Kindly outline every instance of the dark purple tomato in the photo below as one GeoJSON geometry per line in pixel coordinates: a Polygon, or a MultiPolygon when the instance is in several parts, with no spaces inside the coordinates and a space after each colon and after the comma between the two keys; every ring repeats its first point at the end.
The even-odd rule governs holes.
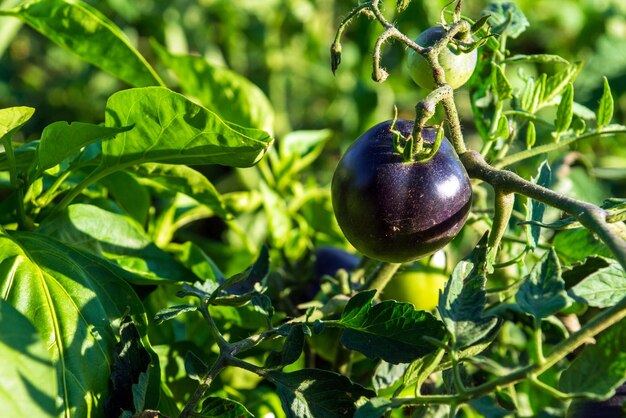
{"type": "Polygon", "coordinates": [[[317,282],[325,275],[334,277],[338,270],[343,269],[349,272],[357,268],[360,263],[360,258],[353,254],[339,248],[322,246],[315,250],[314,272],[314,277],[317,282]]]}
{"type": "Polygon", "coordinates": [[[614,396],[604,401],[576,400],[572,401],[566,413],[566,418],[620,418],[626,416],[626,410],[623,405],[626,401],[626,385],[623,385],[616,389],[614,396]]]}
{"type": "MultiPolygon", "coordinates": [[[[375,126],[359,137],[348,149],[341,159],[334,174],[331,187],[333,208],[339,225],[349,242],[359,251],[370,258],[390,262],[408,262],[431,254],[444,246],[455,237],[464,224],[471,206],[472,192],[469,177],[448,140],[444,139],[436,155],[427,162],[404,162],[401,155],[393,148],[390,120],[375,126]]],[[[394,128],[407,137],[412,131],[413,121],[397,120],[394,128]]],[[[428,128],[423,131],[424,140],[432,144],[436,135],[436,129],[428,128]]]]}

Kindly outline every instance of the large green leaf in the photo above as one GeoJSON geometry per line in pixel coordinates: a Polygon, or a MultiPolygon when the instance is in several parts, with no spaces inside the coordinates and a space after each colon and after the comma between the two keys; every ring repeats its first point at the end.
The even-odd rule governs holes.
{"type": "Polygon", "coordinates": [[[226,68],[209,64],[203,57],[197,56],[172,54],[160,45],[153,43],[159,57],[169,69],[174,72],[184,93],[189,96],[197,98],[202,105],[219,115],[222,119],[242,126],[262,129],[272,133],[274,118],[273,109],[268,99],[262,90],[244,77],[226,68]]]}
{"type": "Polygon", "coordinates": [[[161,164],[155,163],[146,163],[133,168],[142,178],[149,178],[162,187],[173,192],[179,192],[188,195],[200,203],[206,206],[222,218],[227,218],[229,214],[221,197],[213,184],[201,173],[189,167],[182,165],[161,164]]]}
{"type": "Polygon", "coordinates": [[[578,395],[601,399],[605,399],[611,396],[616,388],[626,381],[626,337],[626,320],[622,320],[597,337],[595,344],[589,344],[562,374],[559,383],[559,389],[567,393],[574,393],[578,395]]]}
{"type": "Polygon", "coordinates": [[[135,294],[122,278],[129,274],[105,260],[67,246],[53,239],[34,233],[16,233],[0,235],[0,252],[3,257],[0,263],[0,297],[6,300],[32,322],[46,346],[56,366],[58,381],[58,396],[61,401],[61,410],[58,415],[66,418],[102,416],[103,401],[106,397],[113,349],[116,339],[110,322],[121,317],[127,312],[142,318],[143,307],[135,294]]]}
{"type": "Polygon", "coordinates": [[[39,165],[41,170],[45,170],[55,166],[61,162],[66,158],[78,152],[82,148],[96,141],[114,137],[117,134],[128,130],[132,127],[124,127],[114,128],[79,122],[69,123],[61,121],[49,125],[43,130],[38,150],[39,165]]]}
{"type": "Polygon", "coordinates": [[[130,43],[120,28],[90,5],[80,0],[34,0],[19,8],[1,11],[2,15],[17,17],[61,47],[77,55],[83,60],[96,66],[133,86],[139,87],[164,84],[145,59],[130,43]]]}
{"type": "Polygon", "coordinates": [[[57,395],[57,389],[55,368],[48,352],[36,329],[29,320],[4,300],[0,298],[0,356],[1,360],[0,365],[0,415],[4,417],[31,417],[56,416],[55,400],[57,395]]]}
{"type": "Polygon", "coordinates": [[[275,384],[285,412],[288,418],[341,418],[353,416],[356,409],[355,403],[362,397],[374,397],[374,392],[352,382],[345,376],[329,371],[317,369],[303,369],[291,373],[269,372],[266,377],[275,384]]]}
{"type": "Polygon", "coordinates": [[[339,322],[345,329],[341,338],[342,344],[350,349],[358,351],[370,358],[380,358],[392,364],[408,363],[435,350],[433,345],[422,339],[422,335],[441,340],[445,335],[445,329],[442,323],[429,313],[424,311],[418,311],[409,303],[400,303],[393,301],[384,301],[372,307],[372,301],[375,295],[375,290],[361,292],[350,299],[343,312],[339,322]]]}
{"type": "Polygon", "coordinates": [[[486,302],[485,250],[486,246],[480,244],[468,258],[458,263],[439,298],[438,310],[449,332],[454,338],[454,344],[460,348],[473,344],[487,335],[498,323],[497,318],[483,315],[486,302]]]}
{"type": "Polygon", "coordinates": [[[167,280],[178,281],[193,279],[193,275],[171,256],[156,246],[146,235],[141,227],[130,217],[110,212],[95,206],[84,204],[76,204],[70,206],[58,215],[47,219],[40,225],[38,232],[55,238],[69,245],[78,247],[95,255],[111,259],[120,266],[138,276],[131,279],[135,282],[139,282],[141,277],[147,282],[167,280]]]}
{"type": "Polygon", "coordinates": [[[265,131],[241,127],[224,121],[211,111],[194,103],[182,95],[162,87],[148,87],[120,91],[111,96],[107,103],[105,125],[111,127],[120,127],[134,125],[134,129],[118,135],[114,140],[104,141],[102,148],[102,167],[108,169],[150,162],[191,165],[196,164],[217,164],[241,167],[250,166],[258,162],[273,139],[265,131]]]}

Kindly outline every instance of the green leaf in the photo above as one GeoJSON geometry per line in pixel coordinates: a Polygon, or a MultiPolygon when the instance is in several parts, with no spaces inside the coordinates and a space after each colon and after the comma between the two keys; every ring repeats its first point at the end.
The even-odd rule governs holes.
{"type": "Polygon", "coordinates": [[[367,402],[358,408],[353,418],[379,418],[385,416],[386,413],[400,406],[388,399],[376,397],[371,399],[367,402]]]}
{"type": "Polygon", "coordinates": [[[83,60],[96,66],[131,85],[138,87],[164,84],[149,64],[130,43],[122,31],[111,21],[97,10],[85,2],[77,0],[37,0],[28,3],[19,8],[5,11],[1,14],[17,17],[49,39],[66,50],[76,54],[83,60]]]}
{"type": "Polygon", "coordinates": [[[280,248],[284,248],[293,232],[293,224],[289,212],[286,200],[278,193],[267,185],[265,182],[261,182],[259,186],[268,225],[268,230],[270,234],[270,243],[274,246],[280,248]]]}
{"type": "MultiPolygon", "coordinates": [[[[15,166],[19,169],[25,170],[29,167],[33,166],[36,161],[37,149],[39,142],[38,140],[35,140],[14,148],[15,166]]],[[[7,171],[9,168],[9,162],[6,153],[2,152],[0,155],[0,171],[7,171]]]]}
{"type": "Polygon", "coordinates": [[[517,54],[505,59],[505,63],[516,63],[523,62],[540,63],[544,64],[549,63],[566,64],[570,65],[568,61],[560,56],[556,55],[546,54],[539,54],[529,55],[517,54]]]}
{"type": "MultiPolygon", "coordinates": [[[[58,416],[55,401],[58,392],[55,366],[52,362],[46,346],[32,323],[23,315],[7,302],[0,298],[0,359],[0,377],[0,415],[4,417],[49,417],[58,416]]],[[[6,279],[5,262],[0,262],[0,284],[6,279]]]]}
{"type": "Polygon", "coordinates": [[[203,401],[200,413],[195,413],[191,415],[194,418],[254,418],[254,415],[247,410],[245,406],[238,402],[230,399],[215,397],[209,397],[203,401]]]}
{"type": "Polygon", "coordinates": [[[381,390],[393,387],[401,379],[405,376],[410,366],[423,359],[430,356],[426,356],[419,359],[410,364],[403,363],[397,364],[392,364],[385,361],[380,361],[373,374],[372,379],[373,388],[378,392],[381,390]]]}
{"type": "Polygon", "coordinates": [[[369,398],[375,396],[374,392],[352,382],[345,376],[329,371],[317,369],[303,369],[291,373],[273,372],[267,373],[267,378],[275,384],[287,418],[343,418],[353,415],[356,410],[356,402],[363,397],[369,398]]]}
{"type": "Polygon", "coordinates": [[[106,187],[109,194],[115,201],[121,209],[122,209],[136,221],[140,225],[145,225],[147,220],[152,203],[150,194],[145,186],[138,181],[137,177],[130,173],[125,171],[118,171],[100,180],[100,183],[106,187]]]}
{"type": "Polygon", "coordinates": [[[110,416],[115,416],[121,411],[140,412],[144,410],[146,395],[148,388],[147,377],[150,370],[151,357],[149,353],[142,344],[140,334],[129,315],[123,317],[120,327],[120,341],[115,345],[110,377],[111,385],[111,390],[105,402],[105,415],[110,416]]]}
{"type": "Polygon", "coordinates": [[[180,245],[172,246],[168,249],[172,252],[179,262],[192,271],[199,279],[215,282],[222,282],[226,279],[223,274],[213,260],[196,244],[190,241],[180,245]]]}
{"type": "Polygon", "coordinates": [[[568,130],[571,124],[573,113],[574,91],[573,84],[569,82],[562,95],[560,103],[558,107],[557,112],[555,123],[555,128],[557,141],[560,134],[568,130]]]}
{"type": "Polygon", "coordinates": [[[493,91],[496,96],[500,101],[504,101],[510,99],[512,95],[513,90],[501,66],[495,63],[492,63],[493,70],[492,71],[492,79],[493,91]]]}
{"type": "MultiPolygon", "coordinates": [[[[545,204],[536,200],[528,199],[526,205],[526,221],[529,223],[526,230],[527,234],[527,240],[531,249],[535,249],[539,242],[541,230],[540,222],[541,224],[545,210],[545,204]]],[[[537,178],[531,178],[531,181],[536,184],[549,189],[552,181],[552,174],[551,169],[547,161],[545,161],[540,165],[537,178]]]]}
{"type": "Polygon", "coordinates": [[[181,265],[170,255],[156,246],[146,235],[141,226],[128,216],[112,213],[93,205],[81,204],[74,204],[56,216],[47,219],[38,227],[38,232],[54,237],[69,245],[78,247],[95,255],[108,258],[136,276],[128,276],[136,283],[152,283],[156,281],[180,281],[192,278],[191,273],[181,265]]]}
{"type": "Polygon", "coordinates": [[[253,264],[244,271],[233,276],[228,279],[221,284],[216,294],[220,291],[225,291],[230,295],[243,295],[252,293],[255,289],[255,285],[265,280],[269,274],[270,270],[270,264],[269,251],[267,246],[262,246],[259,255],[253,264]]]}
{"type": "Polygon", "coordinates": [[[211,111],[192,102],[183,96],[163,87],[148,87],[121,91],[112,95],[107,102],[105,124],[110,127],[135,126],[132,130],[118,135],[117,139],[104,141],[102,147],[102,169],[112,169],[151,162],[192,165],[197,164],[217,164],[241,167],[250,166],[258,162],[273,140],[268,133],[260,130],[241,127],[224,121],[211,111]]]}
{"type": "Polygon", "coordinates": [[[495,134],[495,138],[500,138],[498,139],[504,140],[508,139],[509,135],[510,135],[509,126],[509,122],[507,117],[503,115],[503,116],[500,117],[495,134]]]}
{"type": "MultiPolygon", "coordinates": [[[[285,173],[291,175],[299,172],[313,163],[321,154],[325,145],[332,137],[332,131],[327,129],[326,130],[298,131],[288,133],[279,143],[279,151],[280,157],[283,162],[287,161],[291,164],[286,164],[290,169],[285,173]]],[[[279,179],[282,173],[276,173],[279,179]]]]}
{"type": "Polygon", "coordinates": [[[602,130],[603,127],[608,126],[613,116],[614,110],[614,102],[611,91],[610,86],[606,77],[604,77],[603,90],[603,94],[600,100],[599,106],[597,112],[597,126],[598,132],[602,130]]]}
{"type": "Polygon", "coordinates": [[[536,131],[535,124],[532,122],[528,122],[526,133],[526,145],[527,149],[531,148],[535,145],[536,141],[536,131]]]}
{"type": "Polygon", "coordinates": [[[35,109],[30,107],[12,107],[10,108],[0,109],[0,141],[7,137],[11,137],[14,132],[18,130],[31,118],[35,111],[35,109]]]}
{"type": "Polygon", "coordinates": [[[623,349],[626,345],[626,319],[614,325],[597,337],[595,344],[587,345],[584,349],[561,375],[559,383],[559,390],[569,393],[599,399],[606,399],[612,396],[616,388],[626,381],[626,353],[623,349]]]}
{"type": "MultiPolygon", "coordinates": [[[[282,368],[297,361],[303,351],[305,342],[305,325],[291,327],[287,337],[280,352],[272,351],[268,356],[265,363],[265,367],[275,369],[282,368]]],[[[310,332],[307,327],[306,329],[310,336],[310,332]]]]}
{"type": "Polygon", "coordinates": [[[216,113],[222,119],[246,127],[261,129],[271,133],[273,131],[274,115],[273,109],[268,99],[261,89],[244,77],[226,68],[211,65],[202,57],[198,56],[173,54],[157,43],[153,42],[157,54],[167,67],[175,73],[185,95],[197,98],[202,105],[216,113]]]}
{"type": "Polygon", "coordinates": [[[469,346],[487,335],[498,323],[497,318],[483,315],[486,302],[486,294],[485,290],[486,282],[485,267],[486,245],[479,244],[468,258],[459,262],[455,268],[444,290],[439,299],[438,309],[447,329],[453,337],[454,345],[458,348],[469,346]]]}
{"type": "Polygon", "coordinates": [[[371,306],[376,291],[372,290],[359,293],[350,299],[344,310],[338,323],[345,327],[341,339],[342,344],[352,350],[356,350],[373,359],[380,358],[392,364],[408,363],[435,350],[434,346],[420,337],[427,336],[440,340],[444,338],[445,332],[444,325],[428,312],[415,310],[411,303],[400,303],[390,300],[371,306]]]}
{"type": "Polygon", "coordinates": [[[110,322],[121,317],[129,310],[128,314],[142,318],[144,307],[124,279],[127,274],[114,264],[36,233],[15,232],[10,235],[0,233],[0,252],[3,257],[0,263],[0,297],[6,300],[32,322],[46,346],[57,369],[61,415],[81,417],[102,416],[104,404],[107,394],[113,348],[117,342],[110,322]]]}
{"type": "Polygon", "coordinates": [[[37,151],[40,169],[46,170],[55,166],[67,158],[77,153],[84,147],[94,142],[115,137],[118,133],[125,132],[133,128],[130,126],[115,128],[79,122],[75,122],[71,123],[60,121],[51,124],[45,127],[42,133],[40,143],[37,151]]]}
{"type": "Polygon", "coordinates": [[[400,13],[404,11],[410,4],[411,0],[396,0],[396,9],[398,13],[400,13]]]}
{"type": "Polygon", "coordinates": [[[185,357],[185,371],[188,377],[194,380],[198,381],[202,381],[209,371],[207,364],[194,353],[192,351],[188,351],[185,357]]]}
{"type": "Polygon", "coordinates": [[[270,324],[274,315],[275,311],[272,305],[272,302],[270,297],[262,293],[255,293],[252,295],[251,302],[254,310],[267,317],[270,324]]]}
{"type": "Polygon", "coordinates": [[[582,68],[583,62],[577,62],[547,78],[545,83],[545,87],[541,101],[543,103],[549,103],[557,97],[562,94],[563,90],[571,83],[572,83],[582,68]]]}
{"type": "Polygon", "coordinates": [[[492,15],[489,21],[494,33],[507,36],[513,38],[517,38],[520,34],[524,32],[529,25],[529,22],[519,7],[515,3],[499,0],[488,3],[486,8],[482,11],[483,15],[488,14],[492,15]]]}
{"type": "Polygon", "coordinates": [[[188,312],[195,311],[199,308],[197,306],[184,304],[185,305],[178,305],[169,307],[162,309],[155,315],[154,320],[156,324],[160,324],[167,320],[174,318],[182,314],[188,312]]]}
{"type": "Polygon", "coordinates": [[[561,267],[556,252],[552,249],[537,263],[520,287],[516,295],[517,302],[523,311],[533,316],[539,321],[557,312],[567,305],[567,297],[564,290],[565,284],[561,276],[561,267]]]}
{"type": "Polygon", "coordinates": [[[147,163],[132,168],[140,177],[147,178],[170,191],[186,194],[215,212],[215,214],[223,218],[229,218],[230,214],[225,206],[221,196],[212,183],[201,173],[189,167],[182,165],[161,164],[155,163],[147,163]]]}
{"type": "Polygon", "coordinates": [[[612,257],[612,254],[603,243],[585,228],[562,231],[556,234],[553,240],[552,244],[559,256],[562,262],[566,265],[581,263],[589,256],[599,256],[612,257]]]}
{"type": "Polygon", "coordinates": [[[626,297],[626,274],[621,266],[617,261],[610,259],[604,259],[608,265],[595,271],[578,283],[568,291],[569,295],[579,302],[598,308],[606,308],[614,305],[623,298],[626,297]]]}

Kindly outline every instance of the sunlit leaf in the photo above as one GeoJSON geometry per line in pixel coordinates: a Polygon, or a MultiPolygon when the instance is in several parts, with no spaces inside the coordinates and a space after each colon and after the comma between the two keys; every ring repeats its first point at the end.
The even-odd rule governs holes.
{"type": "Polygon", "coordinates": [[[135,87],[139,87],[164,84],[145,59],[129,42],[125,34],[110,20],[96,9],[85,2],[76,0],[36,0],[27,3],[20,8],[4,11],[4,15],[17,17],[61,47],[77,55],[83,60],[96,66],[135,87]]]}
{"type": "Polygon", "coordinates": [[[0,296],[11,304],[32,322],[46,346],[57,369],[59,395],[63,416],[102,416],[104,400],[108,392],[108,382],[114,346],[117,342],[110,322],[122,317],[128,310],[131,315],[143,316],[143,306],[128,284],[124,280],[128,273],[111,263],[105,260],[65,245],[48,237],[33,233],[13,233],[9,235],[0,234],[0,253],[4,256],[0,262],[0,296]]]}
{"type": "Polygon", "coordinates": [[[160,45],[153,43],[158,56],[165,64],[177,76],[179,84],[186,95],[197,98],[201,104],[218,115],[224,120],[246,127],[262,129],[271,133],[273,129],[274,115],[273,109],[268,99],[261,89],[241,75],[226,68],[213,65],[200,56],[172,54],[160,45]]]}
{"type": "MultiPolygon", "coordinates": [[[[55,402],[58,391],[55,367],[45,345],[36,329],[30,321],[7,302],[0,297],[0,355],[3,360],[0,363],[0,415],[7,417],[53,417],[57,415],[57,409],[55,402]]],[[[4,263],[0,263],[0,284],[7,272],[3,267],[4,263]]]]}
{"type": "Polygon", "coordinates": [[[149,87],[119,91],[112,95],[107,102],[105,125],[110,127],[135,126],[132,130],[120,134],[113,140],[104,141],[102,148],[103,159],[100,167],[105,170],[151,162],[174,164],[217,164],[244,167],[256,164],[272,141],[268,133],[261,130],[241,127],[224,121],[214,113],[192,102],[183,96],[162,87],[149,87]]]}

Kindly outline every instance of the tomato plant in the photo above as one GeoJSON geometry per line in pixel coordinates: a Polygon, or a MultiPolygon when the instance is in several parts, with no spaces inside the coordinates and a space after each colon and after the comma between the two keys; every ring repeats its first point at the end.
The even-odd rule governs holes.
{"type": "MultiPolygon", "coordinates": [[[[339,225],[349,241],[362,253],[374,259],[397,263],[411,261],[433,253],[453,239],[462,227],[470,210],[472,193],[469,178],[448,141],[444,138],[438,150],[429,161],[405,162],[400,154],[394,149],[392,127],[393,121],[385,121],[371,128],[356,140],[344,154],[335,171],[332,183],[333,206],[339,225]]],[[[399,119],[394,126],[399,132],[408,135],[413,131],[413,122],[399,119]]],[[[425,142],[432,144],[435,140],[435,129],[425,129],[424,134],[425,142]]]]}
{"type": "Polygon", "coordinates": [[[350,1],[327,0],[91,2],[80,0],[0,1],[0,265],[0,417],[113,418],[308,417],[316,418],[568,416],[620,413],[626,379],[626,272],[626,185],[624,51],[622,1],[585,2],[479,1],[350,1]]]}

